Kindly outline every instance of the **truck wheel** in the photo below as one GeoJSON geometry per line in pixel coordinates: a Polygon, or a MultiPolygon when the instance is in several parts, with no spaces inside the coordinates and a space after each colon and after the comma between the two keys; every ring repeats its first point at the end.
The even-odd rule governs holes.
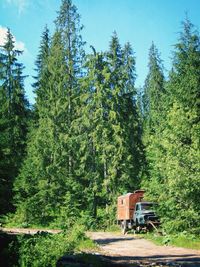
{"type": "Polygon", "coordinates": [[[136,220],[136,233],[140,233],[141,229],[141,228],[137,219],[136,220]]]}
{"type": "Polygon", "coordinates": [[[121,231],[123,235],[125,235],[127,227],[126,229],[126,221],[122,221],[121,224],[121,231]]]}
{"type": "Polygon", "coordinates": [[[139,233],[140,233],[141,229],[141,227],[139,226],[136,227],[136,232],[139,233]]]}

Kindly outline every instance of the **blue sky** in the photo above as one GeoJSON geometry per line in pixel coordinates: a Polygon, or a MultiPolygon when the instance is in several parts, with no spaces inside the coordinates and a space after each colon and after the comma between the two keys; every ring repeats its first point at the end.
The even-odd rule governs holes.
{"type": "MultiPolygon", "coordinates": [[[[160,52],[166,69],[170,69],[170,65],[173,46],[177,41],[178,33],[181,28],[181,21],[185,18],[185,12],[199,31],[200,23],[200,0],[75,0],[72,2],[76,5],[81,16],[81,22],[85,27],[82,33],[84,39],[87,43],[86,51],[91,44],[98,50],[101,51],[108,49],[111,36],[115,29],[122,45],[128,41],[131,43],[136,57],[136,67],[137,75],[136,86],[142,86],[147,73],[148,55],[148,50],[153,40],[160,52]]],[[[25,83],[27,95],[31,103],[34,103],[34,95],[32,92],[31,84],[34,80],[30,77],[34,74],[34,65],[40,41],[40,37],[46,23],[52,32],[54,26],[53,22],[56,17],[56,10],[58,12],[61,0],[0,0],[0,44],[2,43],[5,32],[5,28],[8,26],[15,37],[17,47],[24,49],[24,53],[19,60],[25,64],[25,74],[29,75],[25,83]]]]}

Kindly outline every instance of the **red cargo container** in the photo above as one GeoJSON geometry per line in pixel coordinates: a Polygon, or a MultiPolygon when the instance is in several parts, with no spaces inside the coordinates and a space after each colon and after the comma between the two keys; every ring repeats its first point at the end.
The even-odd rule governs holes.
{"type": "Polygon", "coordinates": [[[143,198],[145,190],[138,190],[133,193],[128,193],[125,195],[120,196],[118,197],[117,210],[117,218],[118,222],[120,221],[127,220],[125,221],[131,220],[133,219],[133,215],[135,208],[136,203],[141,201],[143,198]]]}

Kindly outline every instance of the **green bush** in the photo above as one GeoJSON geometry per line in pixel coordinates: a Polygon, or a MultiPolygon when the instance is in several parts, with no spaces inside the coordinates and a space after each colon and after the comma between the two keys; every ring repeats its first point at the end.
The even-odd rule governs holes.
{"type": "Polygon", "coordinates": [[[31,237],[29,236],[23,236],[19,238],[20,242],[20,252],[19,263],[20,267],[29,267],[27,266],[36,267],[49,267],[56,266],[56,263],[59,258],[66,252],[73,251],[73,247],[68,241],[66,237],[63,233],[61,234],[54,235],[41,232],[31,237]]]}
{"type": "Polygon", "coordinates": [[[67,230],[62,233],[54,235],[48,233],[42,232],[37,234],[33,236],[27,236],[25,235],[19,238],[20,240],[20,250],[19,255],[20,253],[19,261],[20,267],[52,267],[56,266],[56,262],[65,254],[72,254],[76,251],[80,249],[79,247],[82,242],[86,242],[88,239],[84,233],[84,227],[78,225],[74,225],[73,229],[67,230]]]}

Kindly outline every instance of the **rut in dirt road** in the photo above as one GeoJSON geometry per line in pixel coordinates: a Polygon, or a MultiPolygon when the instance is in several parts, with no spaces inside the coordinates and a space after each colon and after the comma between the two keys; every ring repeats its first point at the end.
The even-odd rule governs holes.
{"type": "Polygon", "coordinates": [[[138,237],[134,235],[123,235],[116,233],[95,232],[91,232],[87,235],[99,244],[101,251],[102,255],[109,257],[113,261],[117,263],[132,265],[133,266],[137,262],[139,266],[178,266],[183,267],[187,266],[194,267],[200,267],[200,250],[194,250],[190,249],[180,248],[169,246],[158,246],[154,244],[150,241],[138,237]]]}

